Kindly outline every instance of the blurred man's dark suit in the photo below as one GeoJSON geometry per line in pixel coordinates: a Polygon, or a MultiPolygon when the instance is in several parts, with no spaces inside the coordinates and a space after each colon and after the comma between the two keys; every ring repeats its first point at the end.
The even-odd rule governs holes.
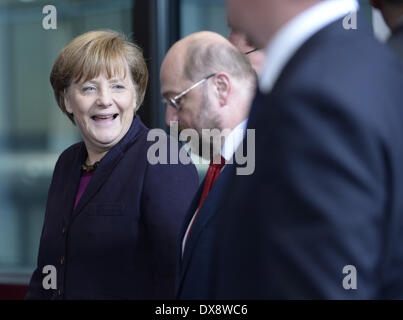
{"type": "Polygon", "coordinates": [[[393,31],[390,38],[389,37],[388,43],[392,49],[398,56],[402,64],[403,64],[403,23],[402,23],[393,31]]]}
{"type": "Polygon", "coordinates": [[[218,179],[215,188],[224,188],[210,212],[210,218],[200,228],[196,242],[199,247],[190,252],[192,264],[184,253],[185,269],[182,273],[177,297],[183,299],[335,299],[403,298],[403,77],[398,61],[386,47],[375,40],[370,27],[365,23],[366,17],[358,16],[358,30],[344,30],[342,20],[331,23],[309,38],[290,59],[281,73],[270,93],[265,94],[258,92],[249,118],[248,128],[256,130],[256,170],[252,176],[235,175],[235,166],[229,167],[220,186],[218,179]],[[345,265],[354,265],[357,272],[357,289],[344,289],[343,284],[345,265]]]}

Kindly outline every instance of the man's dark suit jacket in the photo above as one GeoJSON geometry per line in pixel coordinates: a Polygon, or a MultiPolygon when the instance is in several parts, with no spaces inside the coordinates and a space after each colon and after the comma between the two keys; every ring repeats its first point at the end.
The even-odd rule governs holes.
{"type": "Polygon", "coordinates": [[[215,231],[221,228],[215,224],[222,221],[215,219],[216,212],[223,203],[221,199],[225,189],[231,165],[227,164],[222,170],[204,202],[193,224],[182,257],[182,242],[190,222],[198,207],[203,189],[205,181],[202,182],[187,212],[180,234],[178,248],[178,268],[176,286],[177,284],[177,298],[192,299],[214,298],[214,292],[208,291],[214,288],[211,284],[216,281],[215,277],[214,262],[209,259],[212,256],[215,244],[221,241],[219,237],[216,237],[215,231]],[[199,275],[203,275],[204,281],[199,281],[199,275]]]}
{"type": "Polygon", "coordinates": [[[388,43],[392,49],[398,56],[402,64],[403,64],[403,24],[400,25],[400,26],[395,29],[392,33],[391,37],[389,38],[388,43]]]}
{"type": "Polygon", "coordinates": [[[256,130],[255,152],[256,168],[254,174],[247,176],[236,176],[234,165],[219,179],[214,187],[224,189],[203,211],[209,212],[185,251],[177,288],[177,296],[181,299],[323,299],[403,298],[403,74],[398,62],[389,49],[375,40],[369,27],[364,22],[366,17],[358,16],[358,30],[343,30],[342,19],[328,25],[308,39],[287,64],[270,93],[266,94],[257,93],[247,127],[256,130]]]}
{"type": "MultiPolygon", "coordinates": [[[[33,274],[26,299],[172,299],[175,293],[174,282],[176,268],[177,244],[178,233],[188,207],[198,187],[198,176],[194,165],[149,164],[147,157],[148,148],[153,142],[147,140],[148,130],[137,116],[124,138],[108,152],[101,162],[74,211],[73,207],[80,179],[80,167],[87,155],[85,145],[81,143],[76,144],[64,151],[57,162],[49,192],[45,219],[40,244],[37,268],[33,274]],[[57,271],[57,289],[44,289],[42,283],[45,276],[42,272],[45,265],[54,265],[57,271]]],[[[167,140],[168,147],[171,141],[167,140]]]]}

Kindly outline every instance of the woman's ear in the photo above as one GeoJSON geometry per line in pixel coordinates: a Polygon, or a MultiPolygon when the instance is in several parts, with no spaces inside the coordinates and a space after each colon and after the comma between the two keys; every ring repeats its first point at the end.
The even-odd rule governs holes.
{"type": "Polygon", "coordinates": [[[224,72],[220,72],[215,75],[215,76],[213,80],[216,87],[217,96],[221,107],[227,105],[232,88],[231,84],[231,80],[228,74],[224,72]]]}
{"type": "Polygon", "coordinates": [[[140,106],[139,104],[138,106],[137,91],[137,87],[134,91],[134,98],[133,96],[134,104],[134,108],[135,114],[136,112],[140,106]]]}
{"type": "Polygon", "coordinates": [[[73,111],[71,106],[69,97],[68,96],[66,88],[63,93],[64,104],[66,109],[66,112],[70,114],[73,114],[73,111]]]}

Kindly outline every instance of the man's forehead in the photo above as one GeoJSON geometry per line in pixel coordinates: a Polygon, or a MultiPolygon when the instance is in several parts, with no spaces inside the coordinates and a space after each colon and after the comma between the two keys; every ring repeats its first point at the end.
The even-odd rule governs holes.
{"type": "Polygon", "coordinates": [[[171,62],[171,63],[168,61],[162,65],[161,70],[160,77],[162,82],[167,81],[172,82],[172,81],[176,82],[180,80],[183,76],[183,66],[181,66],[181,63],[175,62],[171,62]]]}
{"type": "Polygon", "coordinates": [[[182,53],[177,50],[170,50],[166,56],[163,62],[161,67],[160,76],[162,87],[177,87],[178,83],[183,82],[184,66],[184,61],[185,59],[182,53]]]}
{"type": "Polygon", "coordinates": [[[173,46],[168,52],[163,61],[161,68],[161,75],[165,72],[173,73],[176,77],[178,73],[182,73],[183,71],[184,66],[183,66],[185,58],[184,52],[181,48],[173,46]]]}
{"type": "Polygon", "coordinates": [[[182,86],[181,83],[184,82],[182,75],[173,68],[167,68],[169,67],[166,68],[161,70],[161,91],[162,95],[167,96],[173,96],[178,94],[182,86]]]}

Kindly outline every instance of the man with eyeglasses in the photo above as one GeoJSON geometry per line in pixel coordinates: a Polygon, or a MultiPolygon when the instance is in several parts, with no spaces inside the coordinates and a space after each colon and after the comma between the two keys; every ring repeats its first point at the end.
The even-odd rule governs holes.
{"type": "Polygon", "coordinates": [[[234,154],[243,139],[250,107],[256,84],[256,74],[247,57],[222,36],[211,32],[200,32],[191,35],[175,43],[166,56],[162,64],[160,75],[162,96],[166,107],[166,122],[168,126],[178,124],[180,132],[189,129],[196,130],[198,137],[192,144],[198,144],[202,148],[195,148],[198,154],[211,162],[205,178],[189,209],[184,222],[180,238],[181,253],[177,285],[177,296],[181,299],[204,297],[207,292],[200,292],[197,297],[193,295],[195,286],[204,286],[201,282],[204,263],[210,263],[205,260],[206,249],[213,251],[219,240],[213,236],[217,223],[226,223],[215,218],[222,201],[222,191],[231,187],[226,184],[226,173],[233,162],[234,154]]]}

